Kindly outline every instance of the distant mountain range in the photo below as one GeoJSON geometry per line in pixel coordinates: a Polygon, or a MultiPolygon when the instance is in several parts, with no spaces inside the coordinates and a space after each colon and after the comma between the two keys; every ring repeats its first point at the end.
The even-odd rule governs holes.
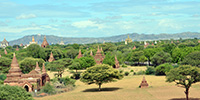
{"type": "MultiPolygon", "coordinates": [[[[80,44],[95,43],[103,43],[104,41],[107,42],[115,42],[124,41],[127,37],[127,35],[134,41],[142,41],[147,40],[145,41],[154,40],[160,40],[173,39],[177,39],[181,38],[183,39],[196,38],[200,38],[200,33],[196,32],[182,32],[184,33],[168,34],[143,34],[133,33],[127,34],[114,36],[108,37],[90,38],[82,38],[64,37],[60,37],[52,35],[46,35],[47,40],[49,44],[56,44],[61,42],[62,41],[66,44],[71,44],[76,43],[80,44]]],[[[30,41],[32,41],[32,36],[34,36],[35,40],[38,44],[41,44],[43,41],[44,35],[27,35],[29,36],[25,36],[16,40],[10,41],[9,42],[10,45],[14,45],[17,44],[17,45],[21,44],[21,43],[25,45],[25,44],[29,44],[30,41]]]]}

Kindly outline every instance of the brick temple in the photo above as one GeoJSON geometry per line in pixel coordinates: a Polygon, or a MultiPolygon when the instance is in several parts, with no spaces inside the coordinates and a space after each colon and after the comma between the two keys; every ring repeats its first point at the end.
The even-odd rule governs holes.
{"type": "Polygon", "coordinates": [[[148,86],[148,84],[145,78],[145,76],[143,76],[143,79],[140,85],[140,88],[147,88],[148,86]]]}
{"type": "Polygon", "coordinates": [[[104,59],[104,55],[103,57],[99,48],[99,47],[98,45],[98,49],[94,58],[97,65],[98,64],[102,64],[102,63],[104,59]]]}
{"type": "Polygon", "coordinates": [[[46,48],[46,46],[50,45],[49,44],[47,41],[46,36],[44,36],[43,43],[42,41],[41,47],[46,48]]]}
{"type": "Polygon", "coordinates": [[[40,89],[43,85],[44,87],[45,83],[50,81],[50,79],[49,75],[46,73],[45,66],[43,63],[42,72],[38,64],[38,61],[36,64],[36,68],[27,74],[23,74],[20,68],[15,55],[14,53],[11,65],[11,67],[8,74],[7,73],[7,77],[4,81],[4,84],[7,84],[11,86],[20,86],[24,88],[29,92],[33,91],[35,89],[40,89]]]}

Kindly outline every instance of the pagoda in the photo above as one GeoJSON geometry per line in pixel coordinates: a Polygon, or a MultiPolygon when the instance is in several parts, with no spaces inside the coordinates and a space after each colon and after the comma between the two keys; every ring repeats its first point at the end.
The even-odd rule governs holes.
{"type": "Polygon", "coordinates": [[[4,52],[7,56],[7,51],[8,50],[4,49],[4,52]]]}
{"type": "Polygon", "coordinates": [[[29,44],[29,45],[33,44],[37,44],[37,42],[35,42],[34,36],[32,36],[32,40],[29,44]]]}
{"type": "Polygon", "coordinates": [[[120,67],[119,62],[117,59],[116,54],[115,56],[115,67],[113,68],[119,68],[120,67]]]}
{"type": "Polygon", "coordinates": [[[48,60],[50,62],[54,61],[54,59],[55,61],[52,51],[48,60]]]}
{"type": "Polygon", "coordinates": [[[8,74],[7,73],[7,77],[4,81],[4,83],[12,86],[17,85],[18,85],[18,81],[20,80],[22,73],[16,58],[15,54],[14,52],[13,57],[11,64],[11,67],[8,74]]]}
{"type": "Polygon", "coordinates": [[[17,45],[16,51],[19,51],[19,49],[17,45]]]}
{"type": "Polygon", "coordinates": [[[83,57],[82,52],[81,54],[81,50],[79,50],[79,53],[77,58],[79,59],[79,58],[83,57]]]}
{"type": "Polygon", "coordinates": [[[134,50],[136,49],[136,46],[135,46],[131,49],[134,50]]]}
{"type": "Polygon", "coordinates": [[[94,58],[97,65],[98,64],[102,64],[104,57],[102,55],[100,49],[99,51],[99,47],[98,45],[98,49],[94,58]]]}
{"type": "Polygon", "coordinates": [[[46,73],[45,64],[43,62],[42,73],[46,73]]]}
{"type": "Polygon", "coordinates": [[[145,78],[145,76],[143,76],[143,79],[140,85],[140,88],[147,88],[148,86],[148,84],[145,78]]]}
{"type": "Polygon", "coordinates": [[[91,49],[90,53],[90,57],[91,55],[93,58],[93,53],[91,49]]]}
{"type": "Polygon", "coordinates": [[[131,40],[133,39],[129,38],[129,34],[126,40],[125,39],[125,44],[130,43],[133,41],[131,40]]]}
{"type": "Polygon", "coordinates": [[[45,48],[45,47],[49,45],[49,44],[46,39],[46,36],[44,36],[43,43],[42,41],[41,47],[45,48]]]}
{"type": "Polygon", "coordinates": [[[4,38],[4,39],[1,43],[1,47],[5,48],[5,47],[9,46],[9,42],[4,38]]]}

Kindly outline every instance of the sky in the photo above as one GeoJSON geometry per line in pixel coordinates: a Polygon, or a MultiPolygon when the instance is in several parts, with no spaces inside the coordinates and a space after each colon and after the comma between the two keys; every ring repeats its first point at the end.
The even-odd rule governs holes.
{"type": "Polygon", "coordinates": [[[103,37],[126,34],[128,33],[151,34],[167,33],[194,32],[200,32],[200,0],[27,0],[0,0],[0,42],[4,37],[8,40],[12,40],[20,38],[26,35],[40,34],[45,35],[53,35],[65,37],[103,37]]]}

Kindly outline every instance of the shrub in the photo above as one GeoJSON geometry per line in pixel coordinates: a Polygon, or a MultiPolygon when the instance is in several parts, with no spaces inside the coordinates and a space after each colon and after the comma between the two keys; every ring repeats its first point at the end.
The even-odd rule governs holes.
{"type": "Polygon", "coordinates": [[[171,64],[167,63],[163,64],[162,64],[158,66],[155,68],[156,72],[156,75],[166,75],[166,72],[169,72],[172,68],[173,70],[173,66],[171,64]]]}
{"type": "Polygon", "coordinates": [[[134,72],[134,70],[129,71],[132,72],[134,72]]]}
{"type": "Polygon", "coordinates": [[[153,67],[148,66],[146,71],[145,74],[148,75],[155,75],[155,68],[153,67]]]}
{"type": "Polygon", "coordinates": [[[129,74],[129,72],[127,70],[125,73],[125,76],[128,76],[129,74]]]}
{"type": "Polygon", "coordinates": [[[119,70],[120,73],[123,73],[123,70],[119,70]]]}
{"type": "Polygon", "coordinates": [[[65,86],[70,85],[75,86],[75,84],[76,80],[72,79],[67,76],[68,77],[60,78],[59,77],[59,82],[64,84],[65,86]]]}
{"type": "Polygon", "coordinates": [[[75,80],[80,79],[80,74],[82,73],[78,72],[76,73],[72,73],[74,74],[70,77],[73,79],[77,79],[75,80]]]}
{"type": "Polygon", "coordinates": [[[42,92],[52,95],[50,94],[55,94],[55,90],[53,86],[49,83],[46,83],[45,86],[42,87],[41,92],[42,92]]]}
{"type": "Polygon", "coordinates": [[[135,74],[140,75],[144,75],[145,73],[145,71],[141,71],[143,70],[139,71],[135,74]]]}
{"type": "Polygon", "coordinates": [[[123,64],[122,65],[123,68],[127,68],[127,65],[123,64]]]}
{"type": "Polygon", "coordinates": [[[1,85],[0,88],[0,100],[33,100],[32,95],[24,89],[22,87],[14,86],[5,85],[1,85]]]}

